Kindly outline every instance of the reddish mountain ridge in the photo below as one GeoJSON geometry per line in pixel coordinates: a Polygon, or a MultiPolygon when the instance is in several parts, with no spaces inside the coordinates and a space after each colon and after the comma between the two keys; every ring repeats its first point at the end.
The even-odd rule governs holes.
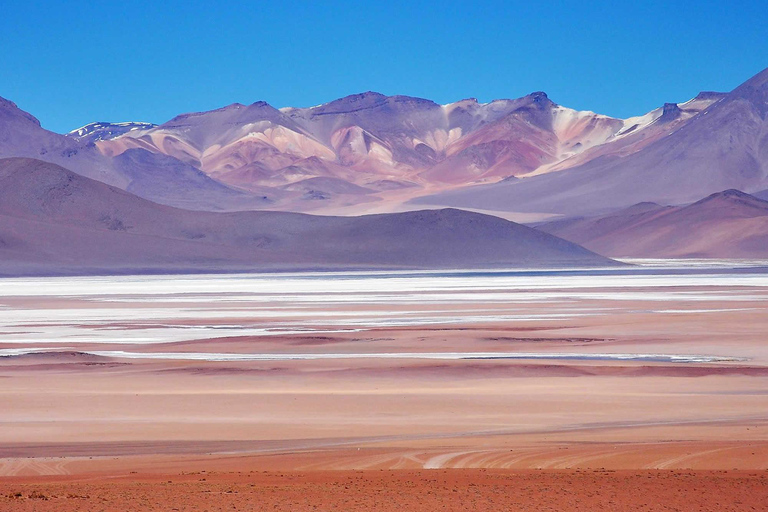
{"type": "MultiPolygon", "coordinates": [[[[654,124],[662,136],[642,144],[629,154],[611,151],[611,144],[598,148],[585,156],[595,156],[583,164],[563,170],[521,180],[465,189],[418,199],[419,204],[437,204],[490,210],[563,214],[594,214],[648,201],[670,204],[688,203],[709,194],[731,188],[753,192],[764,190],[768,184],[768,68],[726,95],[718,99],[682,123],[677,121],[679,114],[675,108],[667,108],[654,124]],[[661,122],[668,113],[672,123],[661,122]]],[[[684,112],[685,103],[678,108],[684,112]]]]}
{"type": "Polygon", "coordinates": [[[275,108],[261,101],[250,105],[234,104],[208,112],[184,114],[158,126],[146,123],[94,123],[64,136],[44,130],[36,119],[5,100],[0,101],[0,157],[28,157],[48,161],[159,203],[197,210],[274,210],[351,215],[451,206],[494,212],[508,217],[597,214],[643,202],[684,204],[720,190],[734,188],[757,193],[768,188],[768,140],[766,124],[768,69],[728,94],[704,93],[685,103],[668,103],[646,114],[624,120],[559,106],[539,91],[518,99],[481,103],[473,98],[443,105],[424,99],[367,92],[308,108],[275,108]]]}
{"type": "Polygon", "coordinates": [[[246,208],[262,208],[266,206],[266,200],[233,189],[209,177],[198,169],[165,155],[138,149],[128,151],[116,158],[104,156],[92,142],[58,134],[43,129],[37,119],[20,109],[12,102],[0,98],[0,157],[24,157],[37,159],[60,165],[81,175],[127,190],[154,201],[194,209],[212,210],[246,208]]]}
{"type": "Polygon", "coordinates": [[[555,104],[543,93],[536,93],[514,100],[496,100],[484,105],[473,99],[442,105],[423,99],[367,92],[314,107],[276,109],[261,101],[249,106],[235,104],[210,112],[183,115],[159,126],[128,131],[118,136],[97,141],[96,146],[108,157],[136,148],[173,157],[230,186],[264,195],[275,201],[275,208],[296,211],[339,211],[352,213],[396,207],[409,199],[444,190],[460,189],[482,183],[493,183],[512,177],[561,170],[612,151],[596,148],[608,145],[622,154],[630,153],[664,134],[661,125],[678,126],[718,99],[716,94],[689,101],[683,108],[667,106],[635,119],[621,120],[588,112],[579,112],[555,104]],[[338,187],[340,181],[346,181],[356,187],[338,187]]]}
{"type": "Polygon", "coordinates": [[[768,258],[768,202],[736,190],[727,190],[711,195],[688,206],[672,207],[649,203],[642,204],[601,216],[560,220],[538,225],[538,229],[575,242],[599,253],[615,257],[649,257],[653,258],[672,257],[705,258],[768,258]]]}

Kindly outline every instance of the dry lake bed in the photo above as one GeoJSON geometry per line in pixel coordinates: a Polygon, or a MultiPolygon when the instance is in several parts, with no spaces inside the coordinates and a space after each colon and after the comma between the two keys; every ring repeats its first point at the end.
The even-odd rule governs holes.
{"type": "Polygon", "coordinates": [[[415,476],[460,469],[459,480],[482,471],[519,471],[533,479],[543,469],[551,479],[586,471],[652,472],[691,471],[705,479],[724,471],[737,471],[765,493],[768,464],[768,272],[762,262],[642,262],[630,269],[532,271],[368,272],[296,274],[142,276],[2,279],[0,290],[0,490],[11,492],[13,485],[49,485],[86,476],[117,477],[214,473],[243,475],[250,471],[337,476],[360,470],[384,470],[395,481],[410,470],[415,476]]]}

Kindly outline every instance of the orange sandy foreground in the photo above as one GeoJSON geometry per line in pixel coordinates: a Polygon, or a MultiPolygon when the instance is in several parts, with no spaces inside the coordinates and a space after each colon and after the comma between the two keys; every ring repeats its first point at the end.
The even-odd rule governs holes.
{"type": "MultiPolygon", "coordinates": [[[[679,510],[768,510],[768,301],[754,294],[736,301],[692,304],[681,298],[661,311],[635,300],[596,299],[583,306],[597,313],[563,319],[373,328],[352,332],[292,334],[187,341],[132,347],[143,352],[199,353],[215,345],[218,353],[535,352],[689,354],[720,354],[726,359],[703,363],[577,359],[477,359],[443,360],[377,358],[258,361],[206,361],[93,357],[80,352],[104,348],[96,343],[58,354],[31,354],[0,359],[0,510],[679,510]]],[[[74,307],[63,299],[50,298],[51,308],[74,307]]],[[[9,299],[5,307],[23,307],[24,299],[9,299]]]]}

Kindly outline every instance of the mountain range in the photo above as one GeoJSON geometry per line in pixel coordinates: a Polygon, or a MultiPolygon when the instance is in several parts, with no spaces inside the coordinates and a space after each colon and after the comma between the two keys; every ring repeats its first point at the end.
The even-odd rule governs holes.
{"type": "MultiPolygon", "coordinates": [[[[35,117],[0,97],[0,157],[12,162],[16,178],[3,186],[23,187],[19,166],[31,168],[28,180],[66,171],[91,181],[79,205],[87,210],[86,201],[98,201],[94,182],[129,194],[134,211],[144,208],[174,218],[192,233],[194,220],[213,227],[226,217],[206,217],[204,212],[244,212],[263,210],[336,216],[352,216],[437,209],[440,221],[460,214],[447,208],[462,208],[514,220],[537,221],[536,227],[611,256],[706,255],[754,256],[768,253],[760,234],[747,229],[743,219],[761,217],[759,203],[745,203],[768,198],[768,68],[729,93],[704,92],[683,103],[667,103],[650,112],[625,120],[557,105],[543,92],[483,103],[471,98],[442,105],[426,99],[366,92],[307,108],[275,108],[264,102],[230,105],[213,111],[183,114],[159,125],[143,122],[95,122],[62,135],[44,129],[35,117]],[[736,232],[738,240],[729,239],[729,251],[714,242],[707,246],[682,235],[664,242],[650,231],[673,232],[673,225],[716,241],[717,228],[736,232]],[[740,216],[711,214],[711,206],[743,210],[740,216]],[[750,199],[724,191],[733,189],[754,195],[750,199]],[[178,211],[188,212],[183,223],[178,211]]],[[[324,265],[351,263],[338,255],[316,263],[324,265]]],[[[364,266],[393,263],[362,257],[356,263],[364,266]]],[[[234,256],[227,265],[254,263],[234,256]]],[[[396,219],[425,220],[426,213],[396,219]]],[[[5,223],[14,215],[4,212],[5,223]]]]}
{"type": "Polygon", "coordinates": [[[338,214],[403,211],[429,207],[451,206],[499,212],[509,217],[520,212],[554,215],[594,213],[647,201],[680,205],[732,187],[749,193],[768,189],[768,155],[765,118],[768,83],[768,68],[730,93],[705,92],[684,103],[668,103],[648,113],[623,120],[557,105],[540,91],[517,99],[481,103],[473,98],[442,105],[429,100],[367,92],[308,108],[275,108],[266,103],[234,104],[208,112],[182,114],[164,123],[94,123],[62,135],[45,131],[36,119],[7,100],[0,101],[0,157],[29,157],[48,161],[163,204],[203,210],[263,209],[338,214]]]}
{"type": "Polygon", "coordinates": [[[693,202],[707,195],[729,189],[736,189],[746,192],[761,192],[768,186],[768,68],[724,96],[708,93],[698,96],[710,104],[693,114],[686,114],[686,104],[664,108],[665,112],[645,128],[626,138],[641,138],[646,129],[654,132],[650,142],[642,142],[626,153],[610,150],[624,144],[608,143],[587,153],[576,166],[523,180],[517,180],[447,192],[432,197],[420,198],[418,202],[496,210],[564,214],[568,215],[603,212],[649,201],[665,204],[683,204],[693,202]]]}

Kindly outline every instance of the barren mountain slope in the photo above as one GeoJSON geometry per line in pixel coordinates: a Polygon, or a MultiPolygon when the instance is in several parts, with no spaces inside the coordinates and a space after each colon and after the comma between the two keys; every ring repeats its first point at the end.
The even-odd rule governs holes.
{"type": "Polygon", "coordinates": [[[325,217],[279,212],[216,213],[184,210],[152,203],[124,191],[75,174],[57,166],[37,160],[16,158],[0,160],[0,266],[5,274],[26,273],[76,273],[149,271],[221,271],[271,269],[354,268],[446,268],[588,266],[611,264],[609,260],[554,236],[494,217],[450,209],[352,217],[325,217]]]}

